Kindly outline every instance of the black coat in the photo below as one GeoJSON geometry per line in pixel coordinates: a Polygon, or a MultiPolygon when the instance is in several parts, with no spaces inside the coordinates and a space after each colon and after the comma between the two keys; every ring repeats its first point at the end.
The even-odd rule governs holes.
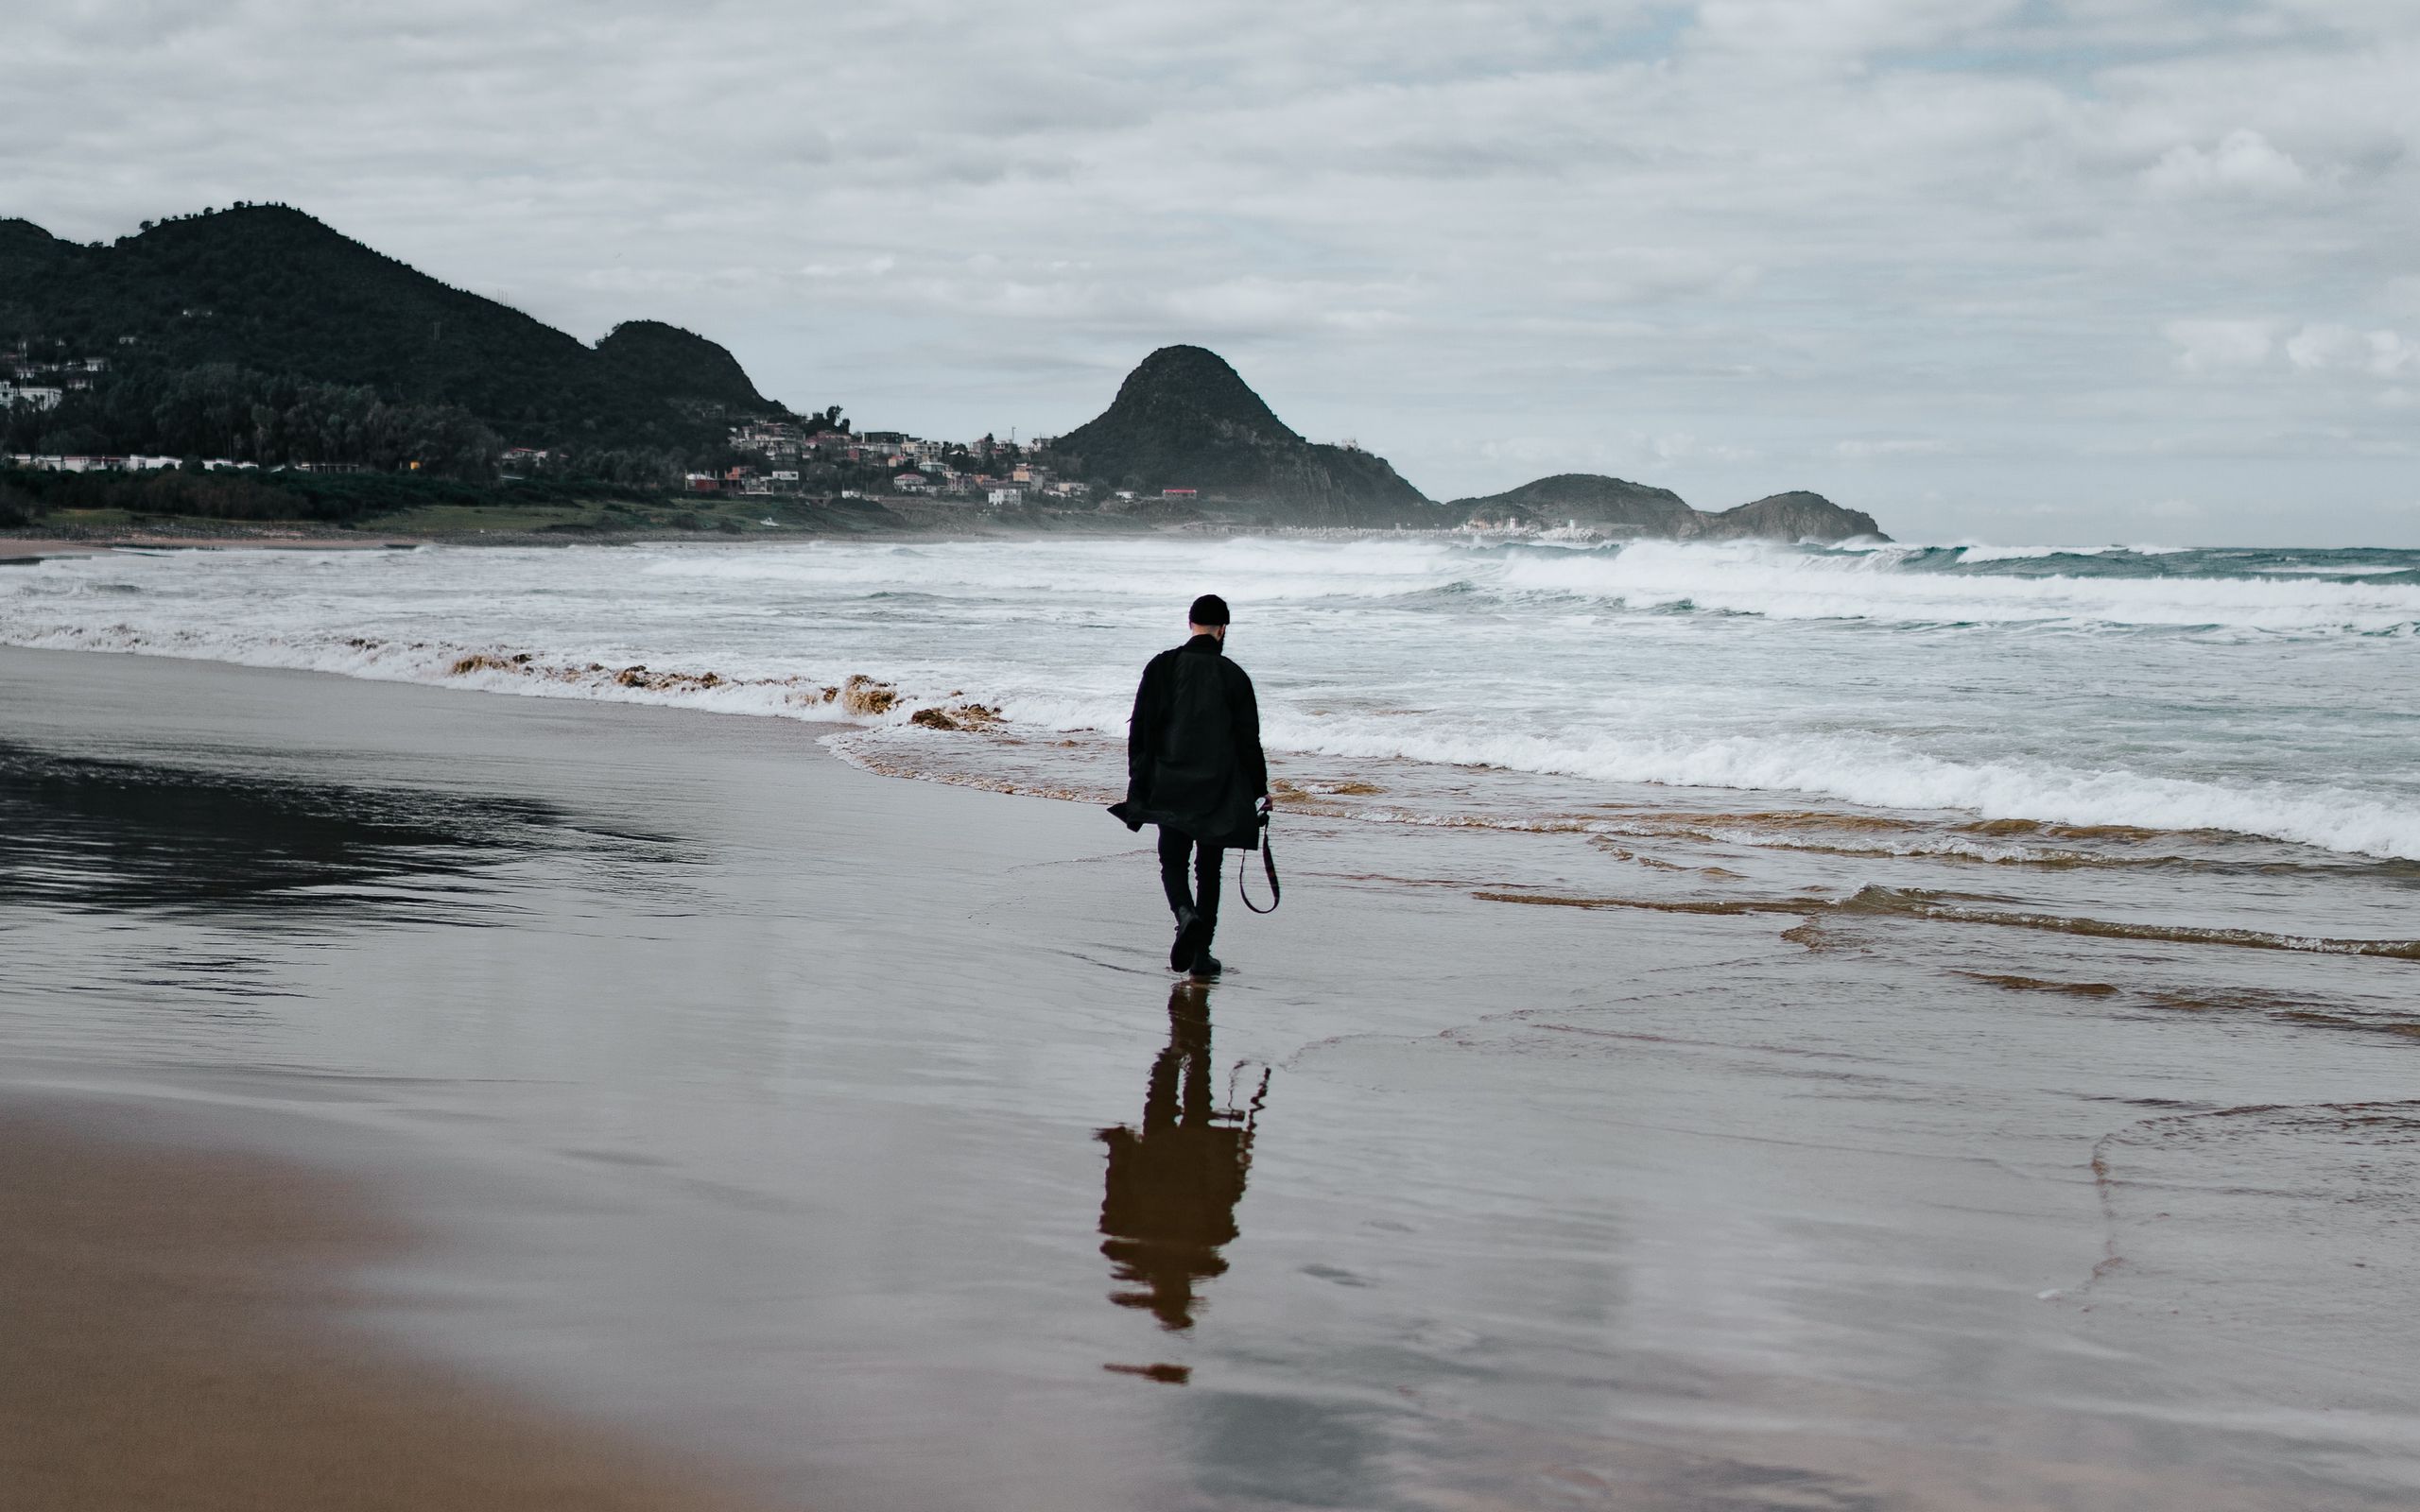
{"type": "Polygon", "coordinates": [[[1261,745],[1255,695],[1249,675],[1223,655],[1219,640],[1205,633],[1153,658],[1143,672],[1130,726],[1130,780],[1126,800],[1110,810],[1132,829],[1155,822],[1213,845],[1246,850],[1258,849],[1257,800],[1268,794],[1267,763],[1261,745]]]}

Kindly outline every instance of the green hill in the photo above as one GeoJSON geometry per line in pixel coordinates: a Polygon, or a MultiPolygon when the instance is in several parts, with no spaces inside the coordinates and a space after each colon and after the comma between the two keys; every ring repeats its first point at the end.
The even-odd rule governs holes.
{"type": "Polygon", "coordinates": [[[1356,449],[1311,443],[1287,426],[1223,359],[1203,348],[1180,345],[1156,350],[1128,375],[1107,412],[1056,440],[1051,450],[1062,467],[1109,488],[1153,493],[1167,488],[1198,489],[1205,507],[1253,509],[1287,524],[1350,525],[1441,523],[1435,507],[1380,457],[1356,449]]]}
{"type": "Polygon", "coordinates": [[[722,347],[656,321],[625,324],[595,349],[510,307],[445,284],[285,206],[252,206],[166,221],[110,245],[86,247],[61,241],[24,220],[0,221],[0,341],[69,355],[107,357],[112,382],[218,369],[311,385],[372,390],[390,404],[457,408],[510,445],[704,452],[721,441],[728,414],[774,412],[722,347]]]}

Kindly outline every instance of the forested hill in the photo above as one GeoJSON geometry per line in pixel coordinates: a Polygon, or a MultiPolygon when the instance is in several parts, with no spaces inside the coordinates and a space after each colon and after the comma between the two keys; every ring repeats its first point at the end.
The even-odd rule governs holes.
{"type": "Polygon", "coordinates": [[[720,442],[729,416],[776,413],[724,348],[684,331],[648,320],[623,325],[595,348],[507,306],[441,283],[288,207],[253,205],[166,221],[110,245],[77,246],[22,220],[0,221],[0,343],[107,360],[112,380],[131,376],[158,388],[172,375],[211,368],[290,383],[372,389],[389,404],[463,411],[508,444],[700,452],[720,442]]]}
{"type": "Polygon", "coordinates": [[[1288,427],[1220,356],[1200,347],[1179,345],[1156,350],[1128,375],[1107,412],[1052,443],[1062,466],[1108,489],[1153,493],[1167,488],[1194,489],[1204,507],[1239,507],[1276,524],[1360,526],[1440,523],[1434,507],[1381,457],[1351,447],[1311,443],[1288,427]]]}

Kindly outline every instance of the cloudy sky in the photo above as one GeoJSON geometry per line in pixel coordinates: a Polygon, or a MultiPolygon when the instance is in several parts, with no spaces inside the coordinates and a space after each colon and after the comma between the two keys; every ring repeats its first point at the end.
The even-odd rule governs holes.
{"type": "Polygon", "coordinates": [[[1800,486],[1872,510],[1903,539],[2420,544],[2420,11],[2415,0],[1031,0],[877,4],[417,1],[407,6],[70,0],[11,9],[0,112],[0,210],[85,241],[130,232],[141,219],[241,199],[292,202],[383,250],[592,339],[623,318],[665,318],[723,341],[774,397],[924,434],[1057,433],[1091,417],[1150,349],[1190,340],[1224,353],[1292,425],[1316,439],[1358,438],[1439,499],[1495,490],[1553,471],[1598,471],[1668,485],[1707,508],[1800,486]]]}

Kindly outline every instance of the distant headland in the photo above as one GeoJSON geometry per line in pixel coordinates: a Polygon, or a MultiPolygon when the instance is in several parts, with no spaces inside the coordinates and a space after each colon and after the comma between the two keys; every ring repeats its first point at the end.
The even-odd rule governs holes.
{"type": "Polygon", "coordinates": [[[749,534],[1205,528],[1486,529],[1616,538],[1837,540],[1880,535],[1872,518],[1808,492],[1784,493],[1709,515],[1665,490],[1591,474],[1558,474],[1490,496],[1434,502],[1374,453],[1308,440],[1288,427],[1220,356],[1196,345],[1162,347],[1135,367],[1101,415],[1056,438],[939,440],[856,427],[838,404],[802,414],[763,395],[726,348],[656,320],[629,320],[591,346],[501,303],[449,286],[284,205],[240,205],[152,223],[111,244],[71,244],[23,219],[0,219],[0,528],[99,535],[139,527],[206,533],[268,521],[416,534],[557,539],[670,532],[749,534]]]}

